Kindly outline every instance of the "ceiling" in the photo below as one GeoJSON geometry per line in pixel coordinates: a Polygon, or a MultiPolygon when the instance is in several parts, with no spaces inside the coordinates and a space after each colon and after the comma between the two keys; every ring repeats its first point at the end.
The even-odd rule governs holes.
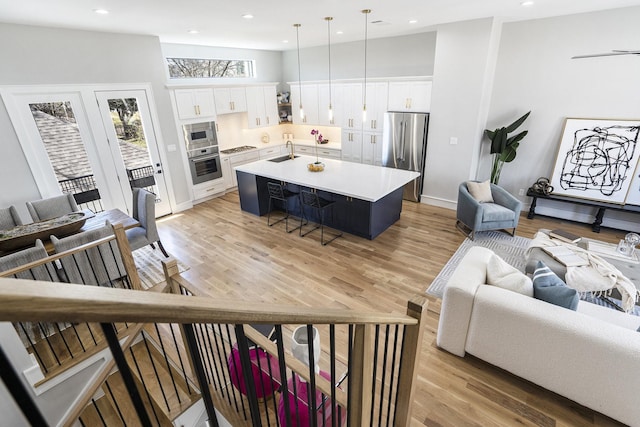
{"type": "Polygon", "coordinates": [[[506,21],[523,20],[638,5],[640,0],[534,0],[534,4],[526,7],[521,5],[522,0],[266,0],[174,0],[0,0],[0,21],[13,23],[159,36],[161,42],[273,50],[288,50],[296,47],[296,32],[293,24],[300,23],[299,38],[301,48],[327,44],[327,22],[322,18],[332,16],[332,43],[362,40],[364,36],[365,15],[361,13],[361,9],[370,9],[368,29],[369,38],[397,36],[427,31],[438,24],[494,16],[506,21]],[[109,14],[96,14],[95,9],[107,9],[109,14]],[[247,13],[253,14],[253,19],[242,18],[247,13]],[[198,30],[194,35],[189,30],[198,30]]]}

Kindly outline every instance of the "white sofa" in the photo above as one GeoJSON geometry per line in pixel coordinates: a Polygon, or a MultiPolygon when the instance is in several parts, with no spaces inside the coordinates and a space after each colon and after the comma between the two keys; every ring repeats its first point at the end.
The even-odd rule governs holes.
{"type": "Polygon", "coordinates": [[[593,304],[581,301],[576,312],[511,291],[486,284],[486,265],[493,252],[485,248],[473,247],[468,252],[454,272],[444,291],[437,337],[437,346],[463,358],[468,353],[592,409],[631,426],[640,426],[640,332],[635,331],[640,325],[640,318],[593,304]]]}

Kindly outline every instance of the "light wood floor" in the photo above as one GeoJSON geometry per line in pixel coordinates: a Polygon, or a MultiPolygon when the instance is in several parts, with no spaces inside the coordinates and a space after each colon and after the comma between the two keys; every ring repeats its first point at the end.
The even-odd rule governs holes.
{"type": "MultiPolygon", "coordinates": [[[[182,275],[209,293],[227,298],[319,307],[335,307],[405,313],[407,301],[414,295],[423,294],[443,266],[465,238],[455,227],[455,211],[405,201],[400,221],[372,241],[346,234],[325,247],[319,244],[319,231],[302,238],[284,232],[284,223],[268,228],[265,219],[240,211],[237,193],[230,194],[198,205],[192,209],[159,220],[160,235],[167,250],[191,268],[182,275]]],[[[614,421],[470,356],[459,358],[437,348],[435,342],[440,306],[439,300],[430,301],[419,372],[417,398],[414,403],[413,426],[494,426],[517,425],[559,426],[620,425],[614,421]]],[[[592,233],[589,226],[541,217],[530,220],[524,214],[516,234],[530,238],[540,228],[564,228],[574,233],[616,243],[626,233],[604,229],[600,234],[592,233]]]]}

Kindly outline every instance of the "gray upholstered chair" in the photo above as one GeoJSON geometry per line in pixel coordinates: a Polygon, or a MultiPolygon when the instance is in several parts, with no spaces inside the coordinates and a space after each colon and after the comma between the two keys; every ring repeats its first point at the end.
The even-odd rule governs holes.
{"type": "Polygon", "coordinates": [[[23,225],[22,221],[18,214],[18,212],[13,205],[7,208],[0,208],[0,230],[5,230],[10,229],[18,225],[23,225]]]}
{"type": "Polygon", "coordinates": [[[28,202],[26,204],[29,212],[34,222],[59,217],[68,213],[80,211],[76,202],[72,194],[65,194],[60,196],[28,202]]]}
{"type": "MultiPolygon", "coordinates": [[[[127,275],[116,241],[111,241],[74,254],[62,257],[60,261],[64,275],[69,283],[95,285],[117,287],[123,287],[120,279],[127,275]]],[[[57,253],[63,252],[100,239],[113,235],[113,228],[107,221],[104,226],[99,228],[59,239],[52,235],[51,240],[57,253]]]]}
{"type": "Polygon", "coordinates": [[[157,228],[155,214],[155,195],[141,188],[133,188],[133,216],[140,224],[140,226],[126,230],[126,234],[132,251],[136,250],[148,245],[155,249],[154,243],[157,243],[164,256],[169,257],[160,240],[157,228]]]}
{"type": "MultiPolygon", "coordinates": [[[[29,248],[0,257],[0,272],[4,272],[48,257],[47,252],[41,240],[37,239],[34,247],[29,248]]],[[[52,264],[47,263],[16,274],[10,277],[29,280],[35,280],[57,282],[59,281],[55,268],[52,264]]]]}
{"type": "Polygon", "coordinates": [[[478,202],[470,193],[467,187],[467,183],[465,182],[459,185],[457,208],[457,219],[456,226],[473,240],[476,233],[481,231],[514,229],[510,234],[513,236],[517,227],[520,214],[522,207],[522,203],[504,189],[494,184],[490,184],[491,194],[494,202],[478,202]]]}

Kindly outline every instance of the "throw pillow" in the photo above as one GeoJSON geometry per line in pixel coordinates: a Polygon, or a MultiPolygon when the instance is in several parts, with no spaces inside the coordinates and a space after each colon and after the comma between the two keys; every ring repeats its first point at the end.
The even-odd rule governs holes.
{"type": "Polygon", "coordinates": [[[480,203],[493,203],[494,201],[492,196],[490,184],[488,180],[483,182],[479,182],[467,181],[467,188],[469,192],[474,199],[480,203]]]}
{"type": "Polygon", "coordinates": [[[487,264],[487,284],[499,287],[528,296],[533,298],[534,290],[532,280],[527,276],[509,264],[500,257],[494,254],[490,258],[487,264]]]}
{"type": "Polygon", "coordinates": [[[577,309],[579,298],[577,291],[569,287],[552,271],[541,261],[539,261],[533,275],[533,279],[534,297],[541,300],[566,308],[573,310],[577,309]]]}

